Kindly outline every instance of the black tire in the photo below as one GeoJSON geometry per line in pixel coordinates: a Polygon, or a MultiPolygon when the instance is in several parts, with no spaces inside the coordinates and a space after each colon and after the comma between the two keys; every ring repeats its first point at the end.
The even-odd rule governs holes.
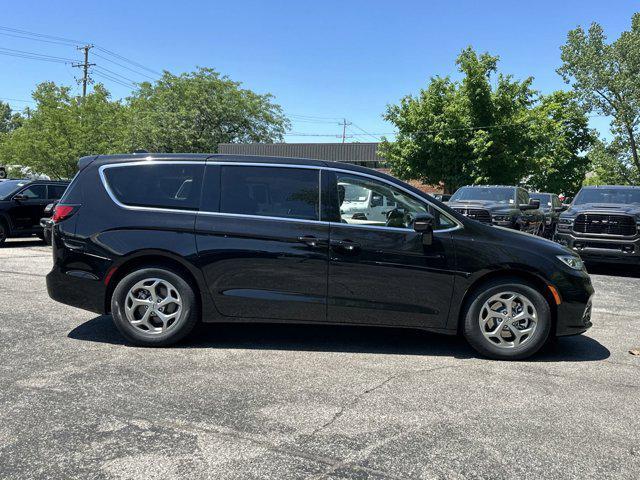
{"type": "Polygon", "coordinates": [[[128,341],[138,346],[153,347],[161,347],[174,344],[185,338],[199,321],[199,313],[194,288],[179,274],[170,271],[162,267],[153,266],[139,269],[132,272],[119,281],[113,293],[111,304],[112,316],[116,327],[128,341]],[[177,292],[180,298],[182,310],[173,323],[164,332],[151,334],[139,327],[132,325],[128,319],[125,307],[129,290],[144,279],[158,279],[169,282],[177,292]]]}
{"type": "Polygon", "coordinates": [[[0,219],[0,246],[2,246],[6,240],[9,234],[9,231],[6,224],[5,224],[4,220],[0,219]]]}
{"type": "Polygon", "coordinates": [[[520,279],[514,278],[494,280],[480,286],[472,295],[467,303],[467,307],[464,316],[463,332],[467,341],[478,353],[489,358],[504,360],[520,360],[531,356],[541,349],[546,342],[551,332],[552,320],[550,306],[542,294],[533,286],[520,279]],[[537,324],[531,336],[527,338],[523,337],[524,341],[520,345],[509,348],[500,347],[495,343],[486,338],[481,331],[480,316],[483,305],[492,297],[503,292],[513,292],[527,298],[535,308],[537,315],[537,324]]]}
{"type": "Polygon", "coordinates": [[[5,169],[4,168],[0,168],[0,179],[6,179],[7,177],[7,173],[5,169]]]}

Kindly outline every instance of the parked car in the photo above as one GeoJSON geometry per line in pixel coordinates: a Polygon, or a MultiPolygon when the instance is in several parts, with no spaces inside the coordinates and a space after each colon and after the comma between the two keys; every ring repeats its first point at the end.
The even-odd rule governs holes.
{"type": "Polygon", "coordinates": [[[544,238],[552,238],[555,233],[558,220],[561,212],[567,209],[567,206],[564,206],[557,195],[552,193],[538,192],[534,193],[530,193],[530,198],[540,202],[540,209],[544,215],[544,238]]]}
{"type": "Polygon", "coordinates": [[[452,195],[450,194],[434,194],[433,197],[437,200],[438,200],[442,202],[448,202],[450,199],[452,195]]]}
{"type": "Polygon", "coordinates": [[[540,202],[530,198],[529,194],[525,188],[511,186],[466,186],[458,189],[447,203],[449,207],[469,218],[476,220],[482,223],[495,225],[521,231],[535,235],[542,236],[544,232],[544,215],[540,208],[540,202]]]}
{"type": "Polygon", "coordinates": [[[556,241],[578,252],[583,259],[592,262],[611,263],[640,264],[640,186],[593,186],[582,188],[567,211],[563,212],[560,216],[555,238],[556,241]]]}
{"type": "Polygon", "coordinates": [[[52,299],[97,313],[112,313],[115,325],[128,341],[142,346],[165,346],[183,339],[199,321],[220,322],[266,321],[411,327],[454,335],[461,332],[478,352],[489,357],[504,359],[524,358],[535,353],[552,336],[584,333],[590,326],[592,284],[577,254],[548,240],[472,221],[417,189],[383,173],[357,166],[317,160],[222,155],[136,154],[82,158],[78,174],[53,212],[53,267],[46,280],[52,299]],[[398,202],[387,218],[363,224],[340,211],[350,187],[361,187],[398,202]]]}
{"type": "Polygon", "coordinates": [[[45,207],[44,212],[44,217],[40,219],[40,225],[43,229],[43,240],[47,245],[51,245],[51,238],[53,222],[51,218],[53,214],[53,210],[58,201],[49,204],[45,207]]]}
{"type": "Polygon", "coordinates": [[[0,183],[0,245],[9,237],[22,237],[36,235],[44,239],[43,229],[40,225],[40,220],[44,215],[45,207],[54,200],[60,199],[69,182],[63,181],[37,180],[6,180],[0,183]]]}

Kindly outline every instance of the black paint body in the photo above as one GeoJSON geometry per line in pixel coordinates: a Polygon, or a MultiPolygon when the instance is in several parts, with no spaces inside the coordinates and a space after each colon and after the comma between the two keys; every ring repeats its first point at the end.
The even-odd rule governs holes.
{"type": "Polygon", "coordinates": [[[361,167],[324,161],[220,155],[166,155],[131,155],[85,158],[80,161],[81,171],[61,203],[78,206],[73,216],[53,226],[54,267],[47,278],[49,293],[57,301],[99,313],[109,313],[111,293],[117,281],[137,265],[161,264],[184,274],[198,291],[203,322],[267,321],[375,325],[418,328],[452,334],[458,333],[460,316],[469,293],[486,279],[514,275],[538,286],[553,306],[557,335],[581,333],[591,325],[587,314],[593,289],[587,272],[570,269],[555,257],[569,253],[566,248],[535,236],[472,222],[426,194],[390,176],[361,167]],[[219,199],[208,191],[211,185],[219,185],[220,166],[214,162],[302,165],[319,169],[322,204],[320,221],[300,221],[218,213],[219,199]],[[452,217],[459,226],[434,232],[432,245],[424,245],[420,234],[411,230],[347,225],[336,221],[332,205],[332,168],[373,176],[400,187],[452,217]],[[164,211],[124,208],[114,202],[100,179],[99,166],[149,160],[160,162],[200,162],[204,178],[200,211],[164,211]],[[563,300],[557,307],[547,286],[554,285],[563,300]]]}

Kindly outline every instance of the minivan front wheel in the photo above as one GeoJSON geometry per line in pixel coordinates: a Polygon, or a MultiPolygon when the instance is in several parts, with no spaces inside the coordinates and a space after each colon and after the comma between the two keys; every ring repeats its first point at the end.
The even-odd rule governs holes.
{"type": "Polygon", "coordinates": [[[189,334],[198,321],[198,311],[194,291],[187,281],[177,274],[161,268],[138,269],[124,277],[117,285],[113,294],[111,304],[113,319],[116,326],[126,339],[138,346],[166,346],[178,342],[189,334]]]}
{"type": "Polygon", "coordinates": [[[464,336],[473,348],[483,355],[494,359],[522,359],[533,355],[544,345],[551,331],[551,314],[548,302],[536,288],[515,278],[514,280],[501,280],[488,283],[475,292],[467,309],[464,320],[464,336]]]}

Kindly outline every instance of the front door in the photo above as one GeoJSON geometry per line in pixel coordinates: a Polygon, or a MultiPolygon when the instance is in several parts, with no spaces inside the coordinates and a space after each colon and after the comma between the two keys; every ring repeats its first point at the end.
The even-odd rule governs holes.
{"type": "Polygon", "coordinates": [[[14,196],[13,203],[9,213],[13,224],[16,229],[20,231],[29,231],[39,227],[40,218],[43,216],[44,209],[48,203],[47,196],[47,189],[46,185],[35,184],[23,189],[14,196]],[[19,200],[14,197],[21,196],[19,200]]]}
{"type": "Polygon", "coordinates": [[[209,164],[203,189],[203,205],[196,222],[196,236],[201,268],[204,273],[216,307],[222,315],[233,317],[313,321],[326,321],[326,313],[329,225],[320,222],[319,201],[319,170],[314,168],[295,168],[270,166],[209,164]]]}
{"type": "Polygon", "coordinates": [[[326,171],[324,180],[323,198],[334,203],[334,218],[330,231],[328,310],[328,322],[334,322],[440,328],[445,326],[453,289],[454,277],[454,255],[449,230],[456,227],[455,223],[426,202],[390,184],[372,178],[355,174],[326,171]],[[372,190],[378,195],[388,199],[391,208],[382,222],[373,218],[362,221],[362,217],[339,211],[344,189],[334,189],[338,185],[353,185],[353,190],[360,188],[372,190]],[[424,245],[422,235],[413,230],[412,221],[417,213],[432,213],[436,218],[436,229],[432,245],[424,245]]]}

